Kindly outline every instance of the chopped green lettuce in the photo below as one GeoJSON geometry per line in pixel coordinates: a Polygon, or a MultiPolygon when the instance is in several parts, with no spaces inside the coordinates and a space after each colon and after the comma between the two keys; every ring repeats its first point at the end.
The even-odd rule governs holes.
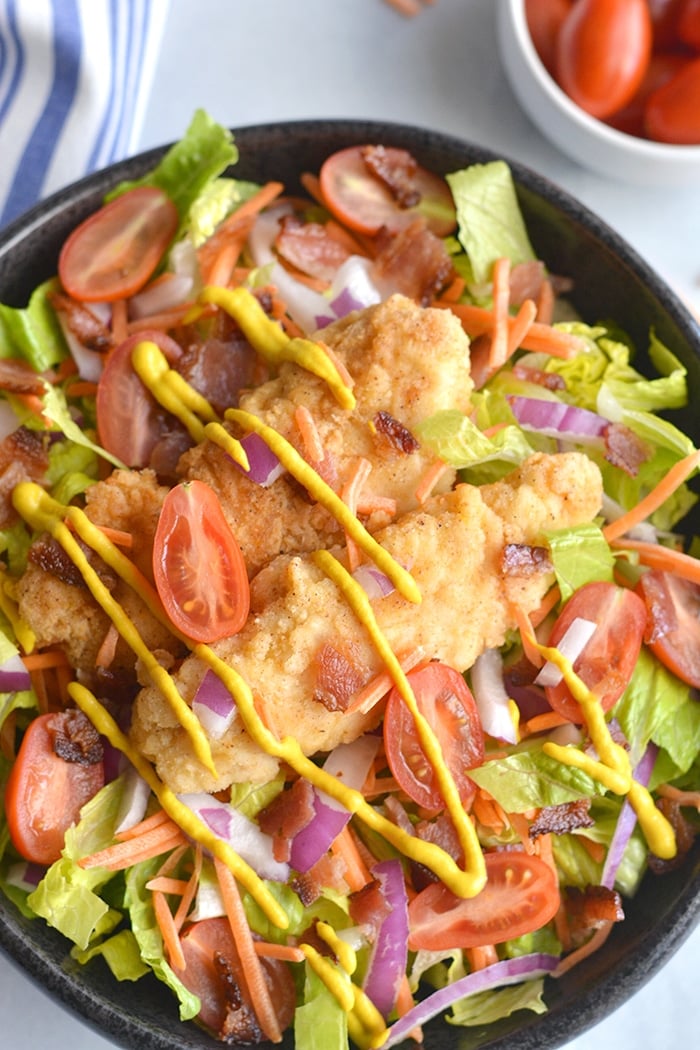
{"type": "Polygon", "coordinates": [[[66,401],[65,395],[61,389],[47,382],[42,400],[44,415],[59,428],[68,439],[77,445],[81,446],[104,458],[118,468],[124,468],[124,464],[120,460],[92,441],[88,435],[73,419],[66,401]]]}
{"type": "Polygon", "coordinates": [[[294,1043],[296,1050],[347,1050],[348,1044],[347,1014],[335,997],[307,964],[305,970],[303,1004],[297,1007],[294,1018],[294,1043]]]}
{"type": "Polygon", "coordinates": [[[220,177],[210,181],[192,203],[184,232],[188,235],[195,249],[204,243],[228,214],[234,211],[254,194],[259,188],[258,184],[226,177],[220,177]]]}
{"type": "Polygon", "coordinates": [[[595,581],[613,581],[614,557],[600,528],[593,522],[574,527],[546,534],[554,569],[561,594],[561,600],[566,601],[580,586],[595,581]]]}
{"type": "Polygon", "coordinates": [[[31,296],[26,308],[16,308],[0,303],[0,358],[19,358],[25,360],[39,373],[48,370],[68,356],[68,349],[55,313],[48,300],[48,294],[56,285],[54,278],[39,285],[31,296]]]}
{"type": "Polygon", "coordinates": [[[497,431],[492,437],[488,437],[468,417],[458,410],[445,409],[436,413],[415,427],[415,433],[420,442],[426,445],[440,458],[450,465],[461,470],[469,469],[469,480],[475,484],[492,480],[512,470],[534,451],[522,431],[517,426],[507,426],[497,431]],[[492,468],[488,476],[485,471],[489,466],[492,468]],[[474,476],[481,467],[480,477],[474,476]]]}
{"type": "Polygon", "coordinates": [[[137,940],[130,929],[122,929],[117,933],[93,945],[87,950],[72,949],[71,956],[78,962],[83,965],[96,957],[102,957],[117,980],[124,981],[136,981],[149,972],[149,967],[145,965],[141,957],[137,940]]]}
{"type": "Polygon", "coordinates": [[[480,992],[465,997],[453,1005],[451,1014],[446,1015],[447,1022],[457,1026],[479,1026],[486,1025],[509,1016],[519,1010],[529,1010],[537,1014],[544,1014],[548,1008],[544,1000],[544,980],[542,977],[488,991],[480,992]]]}
{"type": "Polygon", "coordinates": [[[585,772],[564,764],[545,754],[539,742],[500,758],[491,760],[469,771],[470,778],[486,791],[508,812],[522,813],[530,809],[550,806],[592,797],[605,790],[585,772]]]}

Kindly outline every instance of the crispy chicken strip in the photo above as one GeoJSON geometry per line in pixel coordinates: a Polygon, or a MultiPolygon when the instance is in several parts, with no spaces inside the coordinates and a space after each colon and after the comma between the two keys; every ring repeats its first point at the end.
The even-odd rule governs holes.
{"type": "MultiPolygon", "coordinates": [[[[537,453],[505,480],[481,488],[461,484],[448,493],[437,495],[376,535],[385,548],[402,564],[409,567],[422,592],[422,604],[411,604],[395,592],[373,603],[378,623],[397,655],[421,648],[425,654],[465,672],[485,648],[503,645],[508,630],[515,627],[514,603],[529,612],[536,608],[553,580],[550,573],[515,576],[503,572],[502,555],[505,543],[541,544],[545,531],[591,521],[600,510],[602,490],[599,470],[584,454],[572,453],[550,456],[537,453]]],[[[316,698],[325,652],[340,652],[339,666],[349,668],[355,691],[383,669],[367,634],[338,590],[307,555],[276,558],[253,582],[253,610],[241,633],[212,646],[218,656],[238,671],[264,700],[274,731],[281,737],[293,734],[306,754],[325,752],[371,728],[381,718],[380,706],[367,714],[330,710],[316,698]]],[[[246,780],[263,781],[274,775],[278,762],[258,749],[239,721],[212,748],[218,775],[216,780],[196,762],[186,736],[158,691],[147,685],[136,700],[132,730],[133,741],[156,766],[160,776],[176,791],[213,790],[246,780]]],[[[206,669],[193,655],[184,662],[174,678],[183,696],[191,702],[206,669]]]]}

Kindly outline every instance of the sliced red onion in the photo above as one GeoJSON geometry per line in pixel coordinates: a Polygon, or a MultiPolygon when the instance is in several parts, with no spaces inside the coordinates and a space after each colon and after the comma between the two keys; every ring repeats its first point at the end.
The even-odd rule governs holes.
{"type": "Polygon", "coordinates": [[[419,1028],[431,1019],[449,1008],[466,996],[531,979],[539,978],[553,972],[560,960],[558,956],[541,953],[536,953],[498,962],[469,974],[461,979],[438,990],[417,1004],[390,1027],[387,1039],[382,1044],[382,1050],[386,1050],[406,1039],[415,1028],[419,1028]]]}
{"type": "Polygon", "coordinates": [[[29,893],[34,891],[39,883],[46,873],[46,869],[42,865],[27,861],[20,861],[10,865],[5,878],[7,884],[25,891],[29,893]]]}
{"type": "Polygon", "coordinates": [[[503,675],[503,660],[499,650],[492,648],[486,650],[477,658],[470,672],[471,687],[484,731],[491,737],[513,744],[517,743],[517,733],[510,709],[510,698],[505,686],[503,675]]]}
{"type": "Polygon", "coordinates": [[[151,793],[150,787],[133,766],[129,766],[124,773],[124,791],[116,823],[115,834],[128,830],[144,819],[151,793]]]}
{"type": "Polygon", "coordinates": [[[408,902],[402,865],[398,859],[392,859],[375,864],[370,871],[378,881],[381,893],[390,909],[380,926],[371,949],[363,989],[384,1018],[388,1017],[395,1005],[401,982],[406,970],[408,950],[408,902]]]}
{"type": "Polygon", "coordinates": [[[231,726],[238,714],[238,709],[233,698],[221,680],[212,670],[208,669],[205,674],[194,697],[192,704],[192,709],[208,736],[213,739],[221,739],[231,726]]]}
{"type": "Polygon", "coordinates": [[[362,309],[381,301],[382,296],[370,277],[371,261],[360,256],[353,255],[344,261],[338,269],[331,285],[329,296],[330,306],[336,317],[340,318],[353,311],[362,309]]]}
{"type": "Polygon", "coordinates": [[[179,800],[201,819],[215,836],[230,845],[256,872],[259,876],[275,881],[285,882],[289,874],[289,866],[274,859],[272,838],[261,831],[257,824],[244,816],[234,807],[205,792],[179,794],[179,800]]]}
{"type": "MultiPolygon", "coordinates": [[[[314,789],[314,818],[295,835],[291,845],[290,862],[292,869],[305,873],[325,854],[334,840],[350,820],[351,814],[343,805],[324,792],[314,789]]],[[[378,737],[367,734],[348,744],[341,744],[330,753],[322,769],[346,786],[357,790],[361,789],[376,756],[380,741],[378,737]]]]}
{"type": "Polygon", "coordinates": [[[0,692],[7,693],[27,690],[31,688],[31,681],[29,673],[19,653],[14,653],[0,665],[0,692]]]}
{"type": "Polygon", "coordinates": [[[129,301],[129,319],[138,319],[160,313],[182,304],[192,295],[194,281],[192,276],[182,273],[174,273],[165,278],[161,278],[134,296],[129,301]]]}
{"type": "MultiPolygon", "coordinates": [[[[637,822],[636,813],[627,798],[622,806],[615,830],[606,857],[601,878],[601,885],[612,890],[615,883],[617,872],[620,866],[626,848],[637,822]]],[[[634,770],[633,774],[634,780],[644,787],[648,785],[658,753],[658,747],[651,742],[647,747],[644,754],[634,770]]]]}
{"type": "Polygon", "coordinates": [[[362,563],[352,574],[354,579],[365,591],[370,600],[387,596],[395,590],[395,587],[391,580],[371,563],[362,563]]]}
{"type": "Polygon", "coordinates": [[[248,458],[249,470],[245,471],[238,463],[234,464],[253,482],[265,488],[270,486],[276,480],[285,473],[285,468],[280,461],[261,436],[251,431],[241,439],[241,444],[248,458]]]}
{"type": "Polygon", "coordinates": [[[556,438],[568,438],[578,442],[603,444],[605,430],[609,425],[609,420],[587,409],[569,405],[559,401],[511,395],[507,399],[515,418],[523,429],[535,431],[544,435],[556,438]]]}
{"type": "MultiPolygon", "coordinates": [[[[577,616],[572,622],[560,640],[556,648],[562,655],[573,664],[582,653],[596,629],[596,623],[577,616]]],[[[535,679],[536,684],[545,687],[553,687],[559,684],[563,677],[561,670],[551,661],[547,661],[541,669],[535,679]]]]}

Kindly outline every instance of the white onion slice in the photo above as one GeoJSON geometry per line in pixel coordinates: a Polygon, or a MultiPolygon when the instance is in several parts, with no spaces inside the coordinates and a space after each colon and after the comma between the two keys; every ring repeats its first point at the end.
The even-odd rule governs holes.
{"type": "MultiPolygon", "coordinates": [[[[557,648],[562,655],[573,664],[582,653],[596,629],[596,623],[577,616],[572,622],[558,643],[557,648]]],[[[563,677],[561,670],[551,661],[547,661],[541,669],[535,679],[535,683],[544,687],[553,687],[559,684],[563,677]]]]}
{"type": "Polygon", "coordinates": [[[502,655],[499,650],[493,648],[485,650],[477,659],[470,672],[471,687],[484,731],[491,737],[513,744],[517,743],[517,733],[510,709],[510,698],[504,684],[502,655]]]}
{"type": "Polygon", "coordinates": [[[19,421],[15,412],[7,400],[3,399],[0,399],[0,441],[14,432],[19,427],[19,421]]]}
{"type": "Polygon", "coordinates": [[[57,315],[65,339],[76,366],[80,378],[88,382],[98,382],[102,373],[104,361],[103,355],[86,347],[75,335],[70,329],[60,310],[57,315]]]}
{"type": "Polygon", "coordinates": [[[133,766],[129,766],[124,774],[125,779],[123,796],[116,822],[115,834],[128,830],[140,822],[145,816],[151,792],[150,787],[133,766]]]}
{"type": "Polygon", "coordinates": [[[222,802],[206,792],[197,792],[178,795],[179,800],[196,814],[218,838],[227,843],[254,869],[259,876],[275,881],[285,882],[289,874],[289,865],[276,861],[273,854],[273,842],[271,837],[262,832],[258,825],[244,816],[232,805],[222,802]]]}
{"type": "Polygon", "coordinates": [[[353,311],[373,305],[381,301],[381,294],[372,281],[370,274],[370,260],[357,256],[350,256],[339,267],[333,280],[329,292],[329,305],[335,317],[342,317],[353,311]]]}
{"type": "Polygon", "coordinates": [[[129,319],[139,319],[161,313],[182,304],[192,295],[194,280],[192,276],[184,273],[173,273],[154,282],[129,300],[129,319]]]}
{"type": "Polygon", "coordinates": [[[238,709],[233,698],[220,679],[212,670],[208,669],[205,674],[194,697],[192,704],[192,709],[208,736],[216,740],[221,739],[230,728],[238,714],[238,709]]]}

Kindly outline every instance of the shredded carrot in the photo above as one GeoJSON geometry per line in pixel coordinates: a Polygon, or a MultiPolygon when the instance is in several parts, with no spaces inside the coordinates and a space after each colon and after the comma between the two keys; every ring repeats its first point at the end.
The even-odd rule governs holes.
{"type": "Polygon", "coordinates": [[[684,791],[667,784],[662,784],[657,788],[658,794],[669,799],[677,802],[682,806],[691,807],[696,808],[700,813],[700,791],[684,791]]]}
{"type": "Polygon", "coordinates": [[[268,703],[260,694],[256,693],[254,697],[254,704],[256,713],[267,730],[279,740],[279,733],[276,727],[274,718],[271,711],[268,703]]]}
{"type": "Polygon", "coordinates": [[[241,964],[247,989],[249,1004],[253,1009],[263,1034],[272,1042],[281,1042],[282,1035],[264,970],[255,949],[253,937],[246,917],[236,879],[225,864],[215,857],[214,863],[226,913],[241,964]]]}
{"type": "Polygon", "coordinates": [[[206,258],[202,257],[200,261],[200,267],[202,280],[205,285],[219,286],[224,287],[228,286],[246,241],[252,223],[245,223],[241,229],[219,248],[217,252],[206,258]]]}
{"type": "Polygon", "coordinates": [[[498,834],[504,831],[507,825],[507,821],[502,807],[486,792],[478,788],[472,802],[471,811],[480,825],[493,830],[498,834]]]}
{"type": "Polygon", "coordinates": [[[427,470],[421,479],[415,491],[415,497],[419,505],[422,505],[428,498],[441,478],[452,468],[444,460],[436,460],[427,470]]]}
{"type": "Polygon", "coordinates": [[[175,926],[172,913],[164,893],[156,890],[152,895],[153,906],[157,924],[163,940],[165,954],[171,966],[180,970],[184,970],[186,966],[184,955],[178,932],[175,926]]]}
{"type": "Polygon", "coordinates": [[[42,670],[67,665],[68,661],[65,652],[61,650],[47,650],[24,655],[22,659],[25,666],[28,671],[42,670]]]}
{"type": "Polygon", "coordinates": [[[127,338],[128,332],[128,308],[126,299],[119,299],[112,302],[111,321],[111,325],[113,341],[113,345],[118,346],[127,338]]]}
{"type": "Polygon", "coordinates": [[[612,921],[608,921],[603,923],[594,933],[592,937],[583,945],[569,954],[562,960],[551,974],[552,977],[560,977],[584,959],[591,955],[605,943],[614,925],[612,921]]]}
{"type": "MultiPolygon", "coordinates": [[[[350,475],[340,491],[339,496],[347,506],[353,515],[357,516],[357,506],[360,494],[372,468],[370,461],[363,457],[357,457],[352,465],[350,475]]],[[[351,572],[357,568],[361,560],[361,553],[359,547],[346,531],[346,546],[349,568],[351,572]]]]}
{"type": "Polygon", "coordinates": [[[538,627],[546,618],[558,604],[561,598],[561,593],[558,585],[554,584],[550,589],[542,600],[538,608],[530,614],[529,618],[533,628],[538,627]]]}
{"type": "Polygon", "coordinates": [[[237,241],[242,230],[247,235],[253,222],[258,214],[278,197],[284,188],[281,182],[269,181],[263,185],[223,221],[198,251],[198,261],[208,272],[210,264],[219,254],[224,246],[233,239],[237,241]]]}
{"type": "Polygon", "coordinates": [[[322,207],[327,209],[327,205],[320,186],[320,181],[317,175],[307,172],[301,174],[300,178],[300,182],[304,189],[313,200],[322,207]]]}
{"type": "Polygon", "coordinates": [[[469,962],[470,971],[476,971],[498,962],[498,954],[495,945],[490,944],[472,948],[466,949],[465,953],[469,962]]]}
{"type": "Polygon", "coordinates": [[[458,302],[465,289],[465,279],[459,276],[455,276],[451,282],[441,293],[439,297],[440,301],[444,303],[451,303],[458,302]]]}
{"type": "MultiPolygon", "coordinates": [[[[553,871],[558,885],[559,875],[554,857],[551,832],[536,837],[535,844],[535,852],[553,871]]],[[[561,900],[554,921],[557,937],[564,951],[568,951],[571,947],[571,935],[564,903],[561,900]]]]}
{"type": "Polygon", "coordinates": [[[102,867],[113,871],[122,870],[142,861],[154,858],[186,843],[187,838],[178,826],[168,817],[168,821],[137,837],[119,840],[112,845],[89,856],[80,859],[79,864],[82,868],[102,867]]]}
{"type": "Polygon", "coordinates": [[[524,814],[510,811],[507,815],[508,821],[520,840],[526,853],[531,854],[535,853],[535,845],[533,840],[530,836],[530,823],[524,814]]]}
{"type": "Polygon", "coordinates": [[[508,257],[501,257],[494,262],[492,282],[493,288],[493,322],[489,355],[489,365],[491,369],[495,370],[501,367],[507,359],[510,328],[509,322],[510,274],[511,265],[508,257]]]}
{"type": "MultiPolygon", "coordinates": [[[[116,546],[122,547],[128,549],[132,548],[134,539],[133,535],[130,531],[116,529],[109,526],[96,523],[92,523],[100,532],[116,546]]],[[[74,524],[69,520],[67,523],[69,529],[75,533],[74,524]]]]}
{"type": "Polygon", "coordinates": [[[171,821],[171,819],[163,809],[159,809],[133,826],[118,833],[115,837],[120,841],[125,841],[133,838],[137,838],[146,833],[171,821]]]}
{"type": "Polygon", "coordinates": [[[355,838],[352,834],[347,824],[331,844],[331,851],[334,856],[342,861],[344,866],[344,878],[351,892],[355,892],[372,881],[367,865],[361,855],[355,838]]]}
{"type": "Polygon", "coordinates": [[[632,528],[644,521],[669,498],[700,465],[700,450],[696,450],[677,462],[657,485],[634,507],[617,519],[604,526],[602,530],[608,544],[622,536],[632,528]]]}
{"type": "MultiPolygon", "coordinates": [[[[182,323],[185,316],[192,310],[193,302],[187,302],[152,315],[146,316],[130,321],[127,326],[129,335],[146,329],[168,330],[182,323]]],[[[204,308],[201,316],[205,316],[204,308]]]]}
{"type": "Polygon", "coordinates": [[[693,557],[683,552],[671,549],[661,544],[624,539],[611,541],[611,546],[617,549],[626,549],[636,552],[640,562],[650,568],[669,572],[693,582],[700,584],[700,561],[693,557]]]}
{"type": "Polygon", "coordinates": [[[570,724],[569,720],[554,711],[549,711],[534,716],[526,722],[521,724],[521,738],[536,734],[541,732],[545,732],[563,725],[570,724]]]}
{"type": "Polygon", "coordinates": [[[553,320],[555,298],[553,285],[550,279],[545,279],[542,283],[537,300],[537,309],[536,320],[541,323],[551,325],[553,320]]]}
{"type": "Polygon", "coordinates": [[[543,665],[543,659],[538,649],[534,643],[534,633],[531,621],[520,605],[513,605],[511,609],[516,621],[520,634],[524,653],[526,657],[533,666],[538,668],[543,665]]]}
{"type": "Polygon", "coordinates": [[[316,423],[307,405],[299,405],[294,411],[294,420],[299,430],[307,462],[312,463],[321,463],[326,456],[316,423]]]}
{"type": "Polygon", "coordinates": [[[321,340],[316,340],[317,344],[323,351],[330,360],[344,385],[351,389],[355,386],[354,381],[347,368],[344,363],[332,348],[326,343],[321,340]]]}
{"type": "Polygon", "coordinates": [[[146,884],[146,889],[151,891],[180,896],[183,895],[188,885],[188,881],[165,875],[158,875],[151,879],[146,884]]]}
{"type": "Polygon", "coordinates": [[[77,380],[70,383],[67,388],[69,394],[73,397],[95,397],[97,389],[97,384],[93,382],[77,380]]]}
{"type": "Polygon", "coordinates": [[[117,644],[120,636],[115,624],[111,622],[99,647],[95,659],[95,666],[104,669],[110,667],[113,662],[115,657],[117,644]]]}
{"type": "Polygon", "coordinates": [[[507,349],[506,356],[508,360],[522,344],[536,318],[537,312],[537,307],[533,300],[527,298],[521,305],[510,325],[507,340],[507,349]]]}
{"type": "Polygon", "coordinates": [[[596,863],[603,863],[605,858],[606,850],[605,846],[601,843],[593,841],[582,835],[578,836],[578,840],[589,855],[596,863]]]}
{"type": "MultiPolygon", "coordinates": [[[[521,341],[522,349],[546,353],[554,357],[567,359],[585,350],[585,341],[580,337],[549,325],[534,321],[521,341]]],[[[494,317],[492,310],[471,304],[442,302],[436,299],[434,306],[452,310],[460,320],[464,329],[471,338],[491,333],[493,329],[494,317]]],[[[514,322],[515,318],[509,318],[508,323],[509,330],[514,322]]]]}
{"type": "Polygon", "coordinates": [[[196,843],[194,851],[194,861],[192,873],[182,896],[174,917],[174,922],[176,927],[179,931],[188,915],[196,894],[200,878],[203,858],[203,850],[200,843],[196,843]]]}
{"type": "MultiPolygon", "coordinates": [[[[388,672],[380,672],[361,689],[346,710],[346,714],[352,712],[359,711],[367,713],[386,696],[395,683],[392,677],[388,672]]],[[[407,654],[398,658],[399,665],[403,671],[407,673],[422,664],[428,662],[425,651],[420,647],[416,647],[407,654]]]]}
{"type": "MultiPolygon", "coordinates": [[[[408,976],[404,973],[401,978],[397,992],[395,1007],[397,1017],[400,1018],[407,1014],[415,1006],[415,1000],[411,991],[408,976]]],[[[422,1027],[417,1026],[408,1033],[406,1037],[411,1039],[421,1047],[424,1040],[422,1027]]]]}
{"type": "Polygon", "coordinates": [[[259,957],[270,958],[290,962],[305,962],[305,956],[302,950],[296,946],[278,944],[271,942],[255,940],[254,945],[255,952],[259,957]]]}

